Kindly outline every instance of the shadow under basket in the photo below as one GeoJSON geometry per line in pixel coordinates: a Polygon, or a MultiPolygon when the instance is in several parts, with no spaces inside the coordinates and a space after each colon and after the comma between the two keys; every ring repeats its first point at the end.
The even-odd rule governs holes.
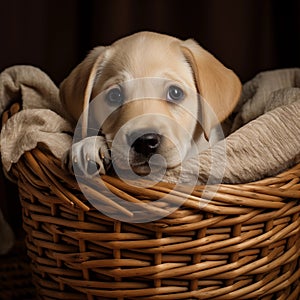
{"type": "MultiPolygon", "coordinates": [[[[205,194],[215,190],[212,200],[205,202],[202,186],[196,186],[188,196],[182,191],[172,192],[172,184],[159,183],[149,188],[135,187],[114,177],[103,176],[102,180],[111,191],[125,200],[140,203],[149,203],[164,196],[173,201],[187,197],[181,206],[173,213],[159,220],[146,223],[126,223],[107,216],[94,208],[84,197],[74,177],[62,169],[60,161],[42,146],[24,154],[18,163],[14,164],[10,173],[17,181],[23,213],[23,225],[27,235],[26,241],[28,254],[31,260],[33,280],[39,299],[145,299],[149,300],[202,299],[218,300],[235,299],[265,299],[297,300],[300,296],[300,270],[299,266],[300,246],[299,232],[300,228],[300,164],[276,176],[249,184],[208,186],[205,194]]],[[[100,193],[96,185],[84,187],[93,197],[109,208],[111,199],[100,193]]]]}
{"type": "Polygon", "coordinates": [[[8,254],[0,256],[0,300],[36,300],[35,289],[32,282],[30,265],[28,256],[26,254],[26,248],[24,244],[24,241],[18,240],[12,250],[8,254]]]}

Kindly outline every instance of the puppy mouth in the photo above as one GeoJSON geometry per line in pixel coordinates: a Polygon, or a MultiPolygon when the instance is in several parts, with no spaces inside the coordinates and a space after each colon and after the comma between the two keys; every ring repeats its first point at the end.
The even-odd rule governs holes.
{"type": "MultiPolygon", "coordinates": [[[[177,167],[181,165],[181,161],[177,159],[173,159],[168,156],[168,159],[163,155],[159,153],[159,152],[147,155],[141,153],[137,153],[132,149],[130,149],[129,153],[125,154],[116,149],[112,153],[113,164],[115,169],[117,169],[122,173],[127,171],[131,169],[136,175],[146,176],[153,172],[154,173],[159,173],[164,172],[168,169],[172,169],[177,167]]],[[[170,149],[164,152],[169,154],[173,151],[170,149]]]]}
{"type": "Polygon", "coordinates": [[[145,176],[149,175],[151,171],[151,169],[148,162],[140,162],[138,163],[134,163],[130,165],[134,173],[138,175],[145,176]]]}
{"type": "Polygon", "coordinates": [[[114,162],[115,167],[116,167],[120,170],[125,171],[129,168],[136,174],[141,176],[145,176],[152,172],[158,172],[161,168],[162,170],[162,165],[156,163],[151,160],[152,155],[143,155],[139,153],[135,153],[134,151],[130,150],[129,155],[129,157],[124,156],[119,153],[117,157],[115,157],[114,162]]]}
{"type": "Polygon", "coordinates": [[[139,163],[134,163],[130,165],[134,173],[141,176],[146,176],[150,174],[152,172],[157,173],[161,171],[161,170],[165,171],[168,169],[173,169],[181,165],[179,163],[173,166],[165,168],[163,166],[159,165],[151,164],[151,166],[150,168],[149,162],[141,162],[139,163]]]}
{"type": "Polygon", "coordinates": [[[175,168],[181,164],[181,157],[178,146],[167,137],[150,128],[147,130],[138,130],[134,131],[129,134],[124,134],[121,139],[115,139],[111,146],[112,160],[115,171],[125,172],[132,171],[137,175],[144,176],[151,174],[149,173],[158,174],[165,173],[166,170],[175,168]]]}

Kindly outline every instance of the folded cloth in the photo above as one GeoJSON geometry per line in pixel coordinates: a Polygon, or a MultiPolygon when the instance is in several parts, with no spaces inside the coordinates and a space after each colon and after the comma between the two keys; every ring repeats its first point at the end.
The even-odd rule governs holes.
{"type": "Polygon", "coordinates": [[[291,68],[289,69],[284,69],[262,72],[258,74],[251,80],[244,84],[241,97],[239,103],[235,108],[236,116],[231,130],[234,131],[242,126],[267,112],[272,110],[280,106],[295,102],[299,100],[300,78],[300,68],[291,68]]]}
{"type": "MultiPolygon", "coordinates": [[[[225,141],[221,141],[209,150],[200,153],[200,158],[201,168],[199,174],[199,183],[206,183],[209,177],[220,179],[215,181],[226,183],[243,183],[258,180],[269,176],[273,176],[299,162],[300,162],[300,102],[299,100],[294,103],[282,106],[267,113],[250,122],[228,136],[225,141]],[[214,154],[211,154],[212,150],[214,154]]],[[[300,92],[297,97],[300,99],[300,92]]]]}
{"type": "Polygon", "coordinates": [[[3,166],[6,171],[9,171],[12,163],[16,163],[24,152],[34,149],[38,143],[44,143],[56,157],[61,158],[64,152],[71,147],[72,137],[67,133],[72,131],[72,127],[66,120],[65,112],[60,101],[58,88],[56,86],[46,74],[37,68],[30,66],[14,66],[3,71],[0,75],[0,114],[15,101],[20,101],[22,106],[22,110],[10,118],[2,128],[0,138],[0,147],[3,166]]]}
{"type": "Polygon", "coordinates": [[[238,105],[235,110],[236,115],[232,123],[231,133],[225,140],[218,143],[210,149],[200,154],[201,167],[199,177],[199,181],[203,183],[208,181],[209,176],[220,178],[223,183],[240,183],[253,181],[261,179],[265,177],[275,175],[300,161],[300,68],[284,69],[264,72],[260,73],[251,80],[244,84],[242,94],[238,105]],[[213,149],[215,161],[212,164],[212,159],[211,150],[213,149]],[[212,167],[218,165],[222,166],[222,161],[225,166],[220,168],[212,167]],[[224,147],[226,148],[224,157],[224,147]]]}

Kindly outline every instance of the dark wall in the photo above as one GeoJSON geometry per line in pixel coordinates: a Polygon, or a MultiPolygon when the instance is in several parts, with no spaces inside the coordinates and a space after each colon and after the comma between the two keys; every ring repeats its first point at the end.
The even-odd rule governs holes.
{"type": "Polygon", "coordinates": [[[171,34],[183,39],[193,37],[204,47],[211,52],[225,64],[236,71],[242,81],[248,80],[261,70],[300,66],[300,49],[299,45],[300,33],[300,1],[252,0],[201,0],[195,1],[185,0],[34,0],[0,0],[0,32],[1,36],[0,59],[0,70],[15,64],[28,64],[38,66],[48,73],[55,82],[59,83],[68,73],[86,54],[93,47],[97,45],[106,45],[121,37],[140,30],[148,30],[171,34]]]}

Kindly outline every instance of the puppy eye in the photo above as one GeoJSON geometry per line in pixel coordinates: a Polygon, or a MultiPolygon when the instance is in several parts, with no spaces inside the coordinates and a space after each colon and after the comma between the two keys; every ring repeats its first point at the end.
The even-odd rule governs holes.
{"type": "Polygon", "coordinates": [[[184,98],[184,94],[183,90],[179,87],[174,85],[171,85],[168,90],[167,96],[167,100],[174,101],[178,101],[183,99],[184,98]]]}
{"type": "Polygon", "coordinates": [[[121,105],[124,101],[124,95],[121,89],[119,88],[114,88],[110,90],[106,93],[105,99],[110,105],[121,105]]]}

